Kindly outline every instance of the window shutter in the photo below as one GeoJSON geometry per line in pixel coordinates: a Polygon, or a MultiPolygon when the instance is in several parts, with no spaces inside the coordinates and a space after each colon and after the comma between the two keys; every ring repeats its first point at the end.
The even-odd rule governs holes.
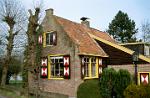
{"type": "Polygon", "coordinates": [[[69,56],[64,56],[63,60],[64,58],[64,79],[70,79],[70,60],[69,56]]]}
{"type": "Polygon", "coordinates": [[[101,76],[102,72],[102,59],[99,58],[98,61],[98,70],[99,78],[101,76]]]}
{"type": "Polygon", "coordinates": [[[53,45],[57,45],[57,33],[55,32],[53,32],[53,45]]]}
{"type": "Polygon", "coordinates": [[[84,58],[82,58],[81,61],[81,78],[83,79],[85,77],[85,73],[84,64],[84,58]]]}
{"type": "Polygon", "coordinates": [[[48,74],[48,60],[45,56],[43,59],[42,57],[41,64],[41,78],[47,78],[48,74]]]}
{"type": "Polygon", "coordinates": [[[42,36],[43,35],[39,35],[38,38],[38,43],[41,44],[42,44],[43,41],[42,36]]]}

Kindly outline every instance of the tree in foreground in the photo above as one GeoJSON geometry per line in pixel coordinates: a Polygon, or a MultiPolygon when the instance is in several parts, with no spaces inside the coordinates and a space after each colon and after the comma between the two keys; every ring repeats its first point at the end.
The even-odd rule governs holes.
{"type": "Polygon", "coordinates": [[[123,94],[124,91],[129,84],[131,84],[131,77],[130,73],[126,70],[120,69],[117,73],[114,69],[110,68],[105,68],[102,74],[102,76],[100,82],[100,92],[102,97],[105,98],[112,98],[114,96],[118,98],[122,98],[124,97],[123,94]]]}
{"type": "Polygon", "coordinates": [[[23,83],[24,81],[23,88],[27,89],[26,90],[26,92],[23,92],[27,94],[29,93],[28,88],[29,88],[29,84],[28,77],[30,76],[31,80],[34,81],[36,80],[37,82],[33,84],[36,85],[36,98],[39,98],[39,71],[40,67],[39,67],[41,63],[41,58],[42,44],[39,44],[38,41],[39,34],[40,36],[43,31],[42,32],[42,27],[39,22],[40,18],[39,20],[40,12],[41,8],[40,7],[36,7],[34,11],[30,10],[28,10],[29,12],[28,26],[26,34],[27,34],[28,42],[28,46],[27,44],[26,49],[24,53],[25,57],[24,60],[25,60],[23,68],[24,68],[23,75],[23,83]],[[33,77],[31,77],[32,74],[33,77]],[[30,72],[31,74],[28,73],[30,72]]]}
{"type": "Polygon", "coordinates": [[[6,46],[6,53],[4,61],[2,73],[1,86],[5,86],[7,73],[8,72],[8,68],[11,62],[12,51],[14,46],[14,40],[16,35],[21,31],[23,26],[26,23],[24,23],[26,19],[25,11],[20,3],[15,0],[0,0],[0,19],[3,24],[3,27],[5,27],[5,31],[7,35],[6,38],[7,43],[6,46]]]}
{"type": "Polygon", "coordinates": [[[113,35],[113,38],[120,42],[124,43],[127,42],[135,42],[136,40],[135,34],[138,32],[138,29],[135,28],[135,24],[136,25],[133,19],[132,21],[128,16],[128,14],[121,11],[119,11],[112,21],[111,22],[110,24],[109,22],[109,27],[107,31],[112,37],[113,35]]]}
{"type": "Polygon", "coordinates": [[[130,73],[126,70],[120,69],[117,73],[115,85],[116,92],[117,94],[117,98],[124,98],[124,97],[123,93],[125,89],[126,89],[129,84],[131,84],[131,82],[132,82],[130,73]]]}
{"type": "Polygon", "coordinates": [[[115,70],[111,68],[112,69],[107,68],[105,69],[104,70],[102,74],[102,76],[100,82],[100,91],[102,98],[111,98],[111,96],[115,89],[113,88],[115,87],[116,75],[117,74],[115,70]]]}

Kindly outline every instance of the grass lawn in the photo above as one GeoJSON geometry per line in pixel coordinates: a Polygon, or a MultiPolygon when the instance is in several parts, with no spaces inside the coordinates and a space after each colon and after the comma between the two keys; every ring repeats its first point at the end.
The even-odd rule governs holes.
{"type": "Polygon", "coordinates": [[[5,88],[0,88],[0,95],[5,96],[8,98],[25,98],[27,97],[17,95],[16,93],[10,90],[4,89],[5,88]]]}
{"type": "MultiPolygon", "coordinates": [[[[9,80],[9,84],[8,86],[7,84],[5,88],[0,87],[0,95],[4,96],[8,98],[29,98],[26,96],[27,97],[23,96],[20,96],[20,92],[22,89],[22,83],[23,85],[22,81],[17,81],[11,80],[10,82],[9,80]]],[[[28,97],[31,98],[35,98],[32,96],[28,97]]]]}

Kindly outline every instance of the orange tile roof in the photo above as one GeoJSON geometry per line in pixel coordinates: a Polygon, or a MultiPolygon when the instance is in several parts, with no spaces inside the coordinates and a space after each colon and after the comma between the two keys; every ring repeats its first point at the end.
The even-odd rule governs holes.
{"type": "Polygon", "coordinates": [[[115,42],[108,34],[97,30],[92,28],[87,27],[81,24],[73,22],[69,20],[56,16],[55,17],[58,22],[63,28],[68,35],[74,43],[78,45],[79,49],[79,54],[85,54],[89,55],[89,54],[93,55],[97,55],[103,57],[108,57],[108,56],[104,51],[96,42],[93,38],[90,37],[89,33],[93,34],[94,35],[102,38],[109,41],[114,42],[115,42]]]}

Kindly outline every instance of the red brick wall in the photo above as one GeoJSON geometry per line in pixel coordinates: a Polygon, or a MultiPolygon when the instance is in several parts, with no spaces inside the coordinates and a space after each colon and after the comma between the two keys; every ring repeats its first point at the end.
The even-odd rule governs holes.
{"type": "MultiPolygon", "coordinates": [[[[132,74],[134,74],[134,64],[129,64],[125,65],[108,65],[108,68],[114,68],[116,70],[122,69],[126,69],[132,74]]],[[[150,64],[138,64],[138,72],[150,72],[150,64]]]]}

